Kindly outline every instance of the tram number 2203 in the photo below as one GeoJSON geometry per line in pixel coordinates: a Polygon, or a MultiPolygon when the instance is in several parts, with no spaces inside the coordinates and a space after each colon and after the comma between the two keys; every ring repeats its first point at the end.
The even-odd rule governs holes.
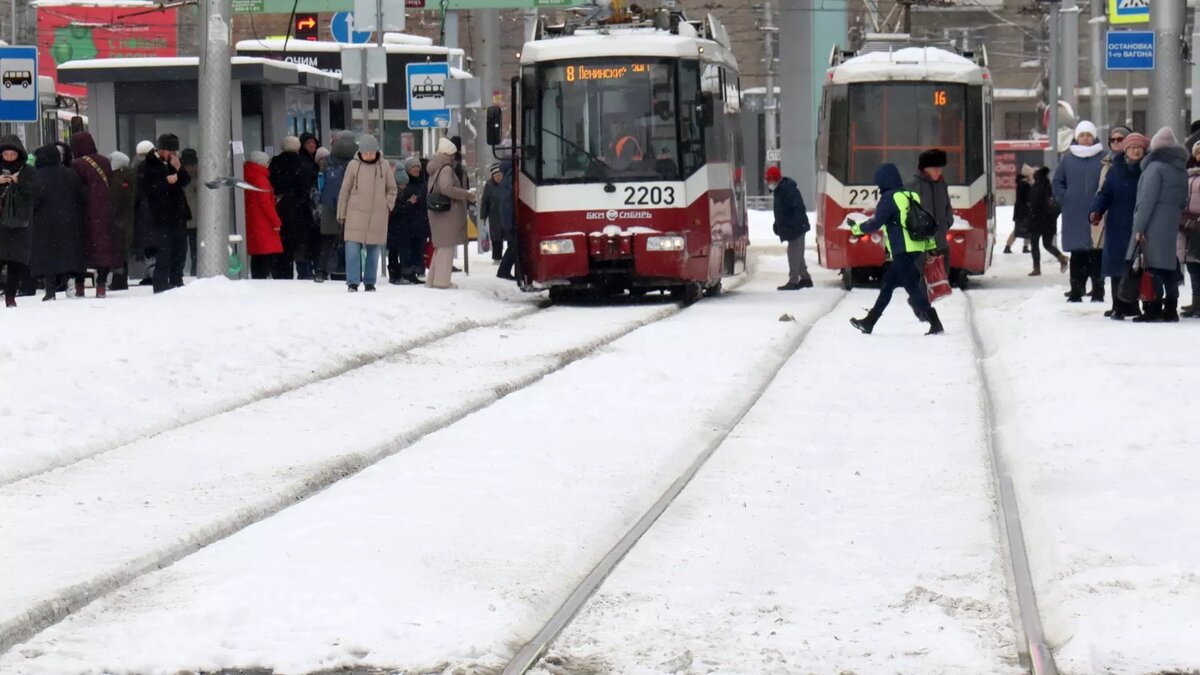
{"type": "Polygon", "coordinates": [[[880,196],[880,192],[878,188],[873,189],[865,188],[859,189],[853,188],[848,190],[849,196],[849,206],[853,206],[865,204],[873,204],[879,201],[880,196]]]}
{"type": "Polygon", "coordinates": [[[655,205],[673,205],[675,201],[675,187],[649,187],[643,186],[639,187],[627,186],[624,190],[625,199],[623,204],[640,206],[655,205]]]}

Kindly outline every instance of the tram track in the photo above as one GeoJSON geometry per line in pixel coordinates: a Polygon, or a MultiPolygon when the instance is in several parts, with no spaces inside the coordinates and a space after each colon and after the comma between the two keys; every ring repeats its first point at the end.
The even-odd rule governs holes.
{"type": "MultiPolygon", "coordinates": [[[[286,487],[224,508],[219,517],[196,525],[182,533],[172,529],[146,530],[141,548],[111,552],[104,569],[66,579],[54,591],[12,611],[10,602],[8,614],[0,613],[0,654],[67,618],[85,606],[150,573],[172,565],[206,547],[227,538],[353,476],[433,434],[447,428],[509,396],[526,389],[636,331],[679,314],[687,308],[676,303],[638,303],[631,306],[648,315],[605,326],[599,333],[536,356],[516,378],[505,377],[481,388],[453,410],[427,415],[421,422],[367,447],[308,464],[293,474],[289,465],[286,487]]],[[[82,490],[96,484],[95,476],[88,471],[106,472],[110,480],[118,480],[123,466],[119,456],[141,450],[147,458],[156,445],[168,442],[172,435],[184,434],[240,416],[259,416],[258,408],[275,402],[286,415],[286,399],[350,381],[388,363],[441,348],[451,352],[449,345],[477,334],[502,331],[545,315],[551,304],[542,303],[499,320],[450,329],[407,343],[401,347],[299,386],[282,388],[280,392],[121,446],[0,486],[0,512],[6,511],[5,498],[18,505],[20,499],[42,498],[44,492],[58,492],[61,499],[72,500],[80,496],[70,488],[55,490],[55,480],[74,477],[82,490]],[[105,462],[88,462],[105,454],[105,462]]],[[[86,522],[64,523],[58,537],[33,514],[27,514],[26,537],[44,549],[47,562],[61,556],[86,522]]],[[[0,536],[0,552],[30,550],[14,539],[14,530],[22,530],[15,513],[0,536]]],[[[84,510],[94,518],[111,516],[105,511],[112,499],[84,510]]],[[[217,436],[194,449],[201,457],[206,448],[234,442],[217,436]]],[[[40,575],[41,567],[36,559],[26,559],[23,566],[27,574],[40,575]]],[[[734,291],[750,275],[743,275],[728,288],[734,291]]],[[[124,505],[128,510],[142,502],[136,493],[132,502],[124,505]]],[[[4,570],[4,553],[0,553],[0,570],[4,570]]],[[[180,492],[201,490],[184,486],[180,492]]]]}

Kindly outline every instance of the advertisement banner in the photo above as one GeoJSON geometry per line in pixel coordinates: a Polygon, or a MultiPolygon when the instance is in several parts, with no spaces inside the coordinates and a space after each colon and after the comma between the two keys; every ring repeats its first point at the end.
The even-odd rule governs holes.
{"type": "Polygon", "coordinates": [[[172,57],[177,55],[177,9],[147,11],[143,8],[117,7],[109,8],[68,6],[39,8],[37,18],[39,30],[38,45],[40,60],[40,75],[54,77],[61,95],[81,97],[86,95],[86,87],[58,84],[57,66],[68,61],[106,58],[147,57],[172,57]]]}

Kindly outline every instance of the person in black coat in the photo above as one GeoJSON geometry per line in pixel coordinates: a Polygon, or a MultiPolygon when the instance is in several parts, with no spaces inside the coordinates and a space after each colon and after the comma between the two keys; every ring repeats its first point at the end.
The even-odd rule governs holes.
{"type": "Polygon", "coordinates": [[[1061,209],[1054,199],[1049,167],[1041,167],[1035,172],[1033,182],[1029,194],[1029,232],[1032,246],[1033,270],[1029,276],[1037,276],[1041,274],[1041,245],[1050,253],[1060,262],[1061,271],[1065,272],[1069,262],[1065,255],[1054,244],[1061,209]]]}
{"type": "Polygon", "coordinates": [[[270,182],[276,196],[276,209],[282,223],[281,234],[284,252],[277,258],[278,264],[272,276],[276,279],[294,279],[298,270],[300,279],[312,279],[312,266],[308,264],[309,258],[308,250],[312,233],[316,226],[313,212],[312,195],[316,189],[319,172],[314,161],[301,155],[302,145],[298,137],[290,136],[285,138],[282,145],[283,151],[272,159],[268,168],[270,182]]]}
{"type": "Polygon", "coordinates": [[[62,165],[60,151],[53,143],[37,148],[34,154],[37,177],[43,188],[35,206],[33,218],[34,225],[33,252],[30,265],[32,275],[43,278],[45,287],[44,301],[56,300],[56,289],[67,276],[78,274],[83,267],[82,231],[84,210],[87,198],[87,188],[75,171],[62,165]]]}
{"type": "Polygon", "coordinates": [[[157,258],[153,277],[154,293],[160,293],[170,289],[183,286],[183,271],[187,249],[187,234],[186,225],[191,216],[185,193],[185,189],[190,180],[188,173],[183,170],[179,154],[181,141],[173,134],[165,134],[158,139],[156,151],[148,155],[143,166],[143,181],[141,188],[146,201],[155,235],[157,258]]]}
{"type": "Polygon", "coordinates": [[[403,162],[403,169],[408,176],[408,182],[397,197],[394,209],[390,215],[388,233],[389,273],[391,284],[423,284],[421,276],[424,272],[424,252],[430,233],[426,200],[426,187],[427,177],[419,159],[412,157],[403,162]]]}
{"type": "Polygon", "coordinates": [[[498,193],[499,197],[496,208],[500,215],[500,226],[505,248],[497,275],[501,279],[520,282],[518,243],[519,236],[515,221],[514,198],[514,176],[512,159],[505,159],[500,162],[502,179],[499,185],[498,193]]]}
{"type": "Polygon", "coordinates": [[[788,281],[777,289],[781,291],[795,290],[812,287],[813,283],[805,261],[805,239],[810,227],[805,204],[802,195],[795,181],[788,177],[783,177],[778,166],[770,166],[766,172],[766,181],[768,189],[773,193],[773,204],[775,219],[773,231],[787,246],[789,273],[788,281]]]}
{"type": "Polygon", "coordinates": [[[1035,169],[1025,163],[1021,169],[1016,185],[1016,196],[1014,205],[1013,220],[1014,229],[1010,235],[1003,250],[1005,254],[1012,254],[1011,247],[1019,237],[1024,241],[1022,253],[1030,253],[1029,242],[1029,219],[1030,213],[1029,200],[1035,169]]]}
{"type": "Polygon", "coordinates": [[[479,208],[479,220],[481,225],[486,220],[491,244],[491,253],[493,261],[498,263],[502,260],[504,247],[502,219],[504,218],[501,205],[503,198],[501,186],[503,182],[504,175],[500,163],[495,163],[489,167],[489,174],[490,178],[485,184],[479,208]]]}
{"type": "Polygon", "coordinates": [[[4,292],[6,307],[15,307],[18,287],[26,276],[32,252],[33,235],[32,212],[40,191],[40,185],[34,169],[27,164],[28,155],[19,138],[13,134],[0,138],[0,270],[7,270],[4,292]]]}

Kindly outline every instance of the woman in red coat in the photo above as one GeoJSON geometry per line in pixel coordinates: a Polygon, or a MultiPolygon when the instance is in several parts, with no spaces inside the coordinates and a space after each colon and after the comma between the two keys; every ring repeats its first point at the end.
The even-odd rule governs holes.
{"type": "MultiPolygon", "coordinates": [[[[109,158],[99,154],[93,137],[87,132],[78,132],[71,137],[71,151],[74,158],[71,165],[84,184],[87,194],[82,217],[83,266],[96,269],[95,285],[97,297],[105,297],[108,278],[110,269],[123,267],[126,261],[121,249],[110,186],[113,181],[113,173],[109,158]]],[[[80,275],[76,281],[76,295],[82,298],[84,291],[84,280],[80,275]]]]}
{"type": "Polygon", "coordinates": [[[245,200],[247,243],[247,251],[251,258],[251,278],[256,279],[269,279],[277,256],[283,253],[283,248],[280,233],[282,224],[275,207],[275,196],[269,180],[268,167],[271,158],[264,152],[252,152],[244,166],[245,181],[251,185],[266,191],[262,192],[250,190],[244,190],[245,200]]]}

